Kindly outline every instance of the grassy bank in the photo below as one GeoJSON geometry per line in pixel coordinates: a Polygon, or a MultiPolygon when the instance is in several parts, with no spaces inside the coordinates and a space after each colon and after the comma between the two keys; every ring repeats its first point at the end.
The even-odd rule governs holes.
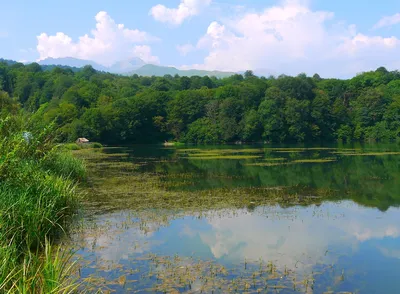
{"type": "Polygon", "coordinates": [[[60,235],[77,202],[76,184],[85,177],[85,169],[81,161],[72,157],[70,152],[59,146],[54,145],[52,140],[53,132],[51,126],[44,127],[33,122],[29,118],[18,115],[0,118],[0,293],[59,293],[69,292],[75,287],[73,282],[69,280],[68,256],[64,255],[51,244],[60,235]]]}

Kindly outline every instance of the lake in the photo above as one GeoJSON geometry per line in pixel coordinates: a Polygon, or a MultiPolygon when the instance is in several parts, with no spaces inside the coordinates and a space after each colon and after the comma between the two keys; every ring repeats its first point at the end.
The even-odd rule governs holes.
{"type": "Polygon", "coordinates": [[[176,293],[180,292],[193,293],[322,293],[327,292],[396,293],[400,291],[400,145],[377,145],[286,146],[252,145],[185,147],[136,146],[77,151],[76,156],[86,159],[89,171],[89,180],[83,189],[85,195],[81,211],[67,241],[76,253],[74,258],[80,264],[79,277],[87,289],[115,293],[176,293]]]}

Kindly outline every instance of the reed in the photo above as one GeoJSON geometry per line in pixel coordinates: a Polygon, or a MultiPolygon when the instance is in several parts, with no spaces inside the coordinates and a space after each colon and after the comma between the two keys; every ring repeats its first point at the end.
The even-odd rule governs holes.
{"type": "Polygon", "coordinates": [[[68,293],[77,286],[69,281],[70,267],[68,253],[64,254],[61,249],[56,249],[51,242],[64,232],[68,218],[73,212],[76,206],[78,197],[75,189],[77,182],[84,179],[86,171],[81,161],[73,158],[72,154],[56,147],[53,143],[52,126],[46,127],[37,125],[24,116],[0,118],[0,195],[0,293],[68,293]]]}

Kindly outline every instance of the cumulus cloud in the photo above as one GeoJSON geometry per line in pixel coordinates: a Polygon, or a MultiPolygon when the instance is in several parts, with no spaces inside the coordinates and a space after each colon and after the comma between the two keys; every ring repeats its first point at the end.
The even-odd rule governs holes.
{"type": "Polygon", "coordinates": [[[152,55],[151,49],[149,46],[145,45],[137,45],[139,46],[135,46],[133,50],[134,56],[141,58],[144,62],[152,64],[159,64],[160,62],[158,57],[152,55]]]}
{"type": "Polygon", "coordinates": [[[128,29],[122,24],[117,24],[105,11],[101,11],[95,16],[96,24],[96,28],[91,31],[91,35],[87,34],[80,37],[77,41],[73,41],[71,37],[62,32],[50,36],[45,33],[40,34],[37,38],[38,42],[37,46],[37,50],[40,56],[40,60],[51,57],[53,58],[72,57],[92,60],[104,65],[108,66],[120,60],[132,57],[143,57],[153,61],[159,59],[151,54],[151,50],[149,46],[138,46],[142,44],[157,40],[158,39],[145,32],[135,29],[128,29]]]}
{"type": "Polygon", "coordinates": [[[374,29],[377,29],[385,27],[389,27],[400,23],[400,13],[397,13],[391,16],[386,16],[382,18],[374,25],[374,29]]]}
{"type": "Polygon", "coordinates": [[[267,8],[260,12],[248,12],[239,16],[210,24],[205,35],[199,39],[195,47],[199,50],[204,50],[208,52],[202,64],[198,64],[187,66],[202,69],[207,69],[235,71],[265,69],[275,72],[290,74],[297,74],[302,71],[311,74],[317,72],[325,76],[346,76],[353,75],[360,71],[374,69],[375,65],[382,66],[392,65],[400,44],[396,37],[386,38],[378,36],[369,36],[359,33],[354,25],[345,25],[339,22],[334,23],[334,13],[326,11],[314,11],[303,1],[290,0],[283,2],[279,5],[267,8]],[[373,57],[362,61],[358,57],[365,57],[372,53],[373,57]],[[389,61],[381,56],[387,54],[392,57],[389,61]]]}
{"type": "Polygon", "coordinates": [[[374,47],[380,47],[390,49],[397,47],[400,43],[400,40],[395,37],[390,37],[386,38],[378,36],[374,36],[370,37],[363,34],[358,34],[351,38],[347,38],[339,47],[339,49],[350,54],[354,54],[358,53],[364,49],[374,47]]]}
{"type": "Polygon", "coordinates": [[[151,8],[150,13],[155,20],[162,22],[169,23],[175,25],[179,25],[183,23],[185,19],[195,15],[199,14],[201,10],[211,4],[212,0],[181,0],[180,4],[179,4],[178,8],[167,8],[166,6],[159,4],[151,8]]]}
{"type": "MultiPolygon", "coordinates": [[[[210,230],[197,230],[193,228],[184,228],[187,236],[199,236],[205,245],[209,246],[210,250],[215,258],[229,261],[240,262],[246,258],[253,261],[261,259],[265,261],[273,260],[279,269],[300,267],[305,269],[309,269],[308,265],[337,263],[336,258],[347,253],[354,254],[348,250],[357,250],[360,244],[370,241],[380,247],[385,245],[388,238],[396,240],[400,237],[400,227],[398,223],[398,210],[391,209],[383,213],[376,209],[362,207],[354,203],[349,202],[345,205],[327,204],[309,209],[284,209],[272,206],[268,212],[268,218],[265,217],[265,208],[259,208],[250,214],[244,210],[235,211],[235,215],[220,216],[213,219],[207,219],[210,226],[210,230]]],[[[392,255],[400,252],[391,252],[392,255]]]]}

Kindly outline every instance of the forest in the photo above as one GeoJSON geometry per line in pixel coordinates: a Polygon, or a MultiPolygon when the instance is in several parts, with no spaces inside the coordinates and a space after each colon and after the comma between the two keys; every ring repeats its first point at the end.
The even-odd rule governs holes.
{"type": "Polygon", "coordinates": [[[0,66],[0,106],[2,112],[19,112],[30,113],[33,120],[56,125],[56,141],[61,142],[72,142],[81,137],[107,144],[151,143],[169,141],[201,144],[239,142],[266,142],[270,143],[293,142],[374,141],[394,141],[400,139],[400,71],[387,71],[383,66],[374,71],[365,72],[347,80],[322,78],[317,74],[311,77],[303,74],[294,77],[283,75],[276,77],[258,77],[251,71],[225,78],[172,76],[168,75],[163,77],[125,76],[96,71],[89,65],[78,71],[67,68],[51,67],[45,69],[35,62],[28,65],[20,63],[13,64],[2,62],[0,66]]]}

